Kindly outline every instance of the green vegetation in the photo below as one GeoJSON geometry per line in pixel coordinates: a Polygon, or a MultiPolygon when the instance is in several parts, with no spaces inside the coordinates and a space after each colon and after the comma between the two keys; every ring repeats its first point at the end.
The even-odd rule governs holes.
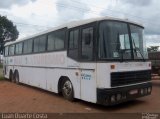
{"type": "Polygon", "coordinates": [[[4,80],[3,73],[2,65],[0,65],[0,81],[4,80]]]}
{"type": "Polygon", "coordinates": [[[4,68],[3,67],[3,64],[1,62],[0,64],[0,69],[4,68]]]}
{"type": "Polygon", "coordinates": [[[0,76],[0,81],[4,80],[4,77],[2,76],[0,76]]]}
{"type": "Polygon", "coordinates": [[[11,41],[15,41],[18,37],[19,33],[16,26],[14,25],[12,21],[11,21],[5,16],[1,16],[0,14],[0,53],[2,54],[3,53],[4,45],[5,43],[11,41]]]}

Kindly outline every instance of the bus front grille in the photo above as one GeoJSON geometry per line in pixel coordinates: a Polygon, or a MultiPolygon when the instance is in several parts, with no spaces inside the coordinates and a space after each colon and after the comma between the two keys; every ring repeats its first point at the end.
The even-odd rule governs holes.
{"type": "Polygon", "coordinates": [[[151,79],[151,70],[144,70],[142,71],[138,71],[122,72],[115,72],[111,73],[111,85],[112,87],[117,86],[119,86],[131,84],[139,83],[147,81],[150,81],[151,79]]]}

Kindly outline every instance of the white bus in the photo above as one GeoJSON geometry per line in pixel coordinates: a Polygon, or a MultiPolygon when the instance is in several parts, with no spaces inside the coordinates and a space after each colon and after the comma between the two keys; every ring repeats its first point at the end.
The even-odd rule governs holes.
{"type": "Polygon", "coordinates": [[[151,80],[151,64],[148,60],[147,52],[143,38],[143,33],[144,27],[141,25],[131,21],[107,17],[98,18],[80,21],[75,21],[33,36],[5,44],[4,63],[4,76],[13,82],[26,84],[32,86],[56,93],[61,93],[67,99],[72,101],[75,98],[94,103],[105,105],[114,105],[141,97],[146,96],[151,94],[152,87],[151,80]]]}

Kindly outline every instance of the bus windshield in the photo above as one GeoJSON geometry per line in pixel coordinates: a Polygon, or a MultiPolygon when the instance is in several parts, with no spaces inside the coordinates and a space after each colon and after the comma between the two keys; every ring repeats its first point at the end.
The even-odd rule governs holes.
{"type": "Polygon", "coordinates": [[[126,23],[115,21],[104,21],[100,23],[99,30],[99,50],[98,55],[99,59],[121,59],[125,60],[142,59],[147,59],[147,56],[146,47],[143,46],[145,45],[143,42],[143,28],[138,26],[133,25],[129,25],[126,23]],[[132,34],[129,34],[129,29],[127,28],[130,28],[130,33],[132,34]]]}

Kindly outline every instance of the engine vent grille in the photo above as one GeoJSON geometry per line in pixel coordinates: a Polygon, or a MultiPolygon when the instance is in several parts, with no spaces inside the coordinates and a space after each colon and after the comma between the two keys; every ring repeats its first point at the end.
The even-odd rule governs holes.
{"type": "Polygon", "coordinates": [[[144,70],[142,71],[138,71],[122,72],[115,72],[111,73],[111,85],[112,87],[117,86],[119,86],[131,84],[143,82],[151,80],[151,70],[144,70]]]}

